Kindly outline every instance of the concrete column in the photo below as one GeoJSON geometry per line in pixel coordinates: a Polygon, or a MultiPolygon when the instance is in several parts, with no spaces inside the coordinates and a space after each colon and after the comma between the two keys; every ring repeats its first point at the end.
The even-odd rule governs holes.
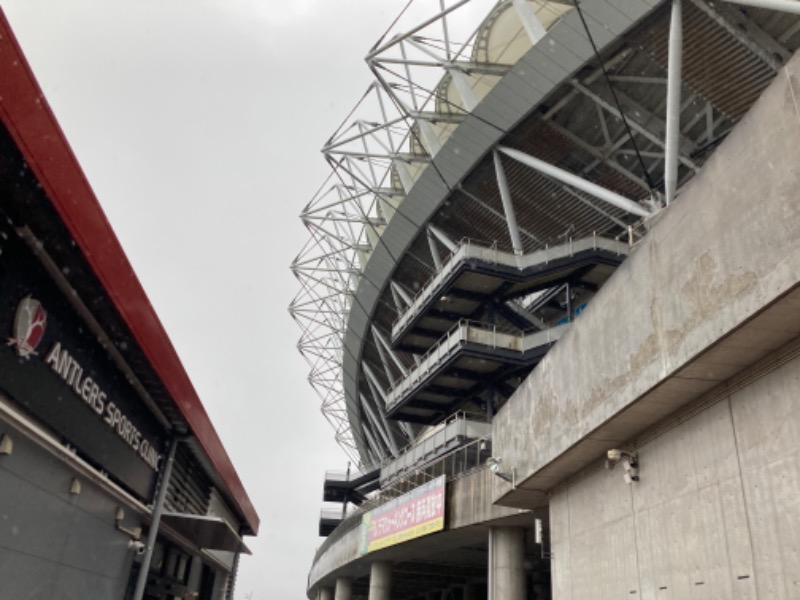
{"type": "Polygon", "coordinates": [[[508,527],[492,527],[489,533],[489,563],[488,567],[489,585],[489,600],[525,600],[526,588],[524,566],[525,555],[524,530],[520,528],[508,527]]]}
{"type": "Polygon", "coordinates": [[[334,600],[334,592],[333,588],[320,588],[318,596],[319,600],[334,600]]]}
{"type": "Polygon", "coordinates": [[[338,577],[336,581],[335,592],[335,600],[351,600],[352,594],[352,579],[348,577],[338,577]]]}
{"type": "Polygon", "coordinates": [[[384,561],[377,561],[372,563],[371,568],[369,593],[368,600],[391,600],[391,563],[384,561]]]}

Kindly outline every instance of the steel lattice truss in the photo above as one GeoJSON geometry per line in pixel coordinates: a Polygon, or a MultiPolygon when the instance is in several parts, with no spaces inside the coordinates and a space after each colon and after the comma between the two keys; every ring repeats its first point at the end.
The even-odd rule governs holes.
{"type": "Polygon", "coordinates": [[[388,343],[391,319],[410,305],[420,283],[440,270],[463,236],[484,236],[518,255],[552,245],[570,236],[597,233],[634,242],[646,229],[641,226],[689,180],[800,44],[798,17],[759,8],[748,11],[700,0],[684,0],[684,74],[671,86],[668,79],[670,1],[655,9],[641,25],[606,47],[601,62],[591,60],[553,90],[544,104],[511,129],[484,119],[505,136],[451,193],[443,205],[458,204],[457,217],[443,210],[431,219],[397,261],[397,267],[372,307],[360,306],[359,288],[372,284],[364,274],[376,250],[389,248],[383,236],[393,219],[404,218],[398,209],[450,138],[522,56],[563,19],[575,17],[573,3],[517,0],[412,2],[365,57],[374,80],[351,113],[322,149],[332,174],[300,215],[311,237],[291,266],[301,286],[289,309],[302,331],[298,347],[310,367],[309,381],[322,400],[322,412],[334,428],[337,441],[356,464],[377,463],[395,454],[416,435],[413,425],[387,422],[384,413],[386,393],[415,365],[415,356],[393,350],[388,343]],[[346,395],[343,378],[348,322],[355,307],[369,315],[362,355],[349,357],[359,363],[357,393],[346,395]],[[712,48],[726,77],[711,75],[701,61],[712,48]]]}

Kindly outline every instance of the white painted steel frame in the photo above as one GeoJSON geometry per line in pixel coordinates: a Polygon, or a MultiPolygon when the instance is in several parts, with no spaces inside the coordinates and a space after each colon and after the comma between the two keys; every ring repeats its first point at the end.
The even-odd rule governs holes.
{"type": "MultiPolygon", "coordinates": [[[[451,15],[472,1],[461,0],[448,6],[440,0],[438,12],[418,24],[381,39],[365,58],[375,78],[353,114],[363,109],[367,114],[345,122],[322,149],[333,173],[300,216],[312,236],[291,267],[301,287],[289,310],[302,329],[298,347],[312,369],[308,379],[322,399],[322,411],[336,430],[336,439],[357,463],[364,448],[383,458],[397,449],[377,447],[374,433],[352,428],[347,411],[369,413],[369,399],[381,405],[384,395],[375,374],[364,368],[372,398],[347,399],[343,391],[342,370],[345,334],[365,267],[382,241],[381,236],[418,177],[442,148],[445,127],[458,127],[468,113],[442,95],[438,83],[450,77],[468,109],[480,106],[465,72],[498,75],[508,72],[508,65],[475,62],[469,54],[481,25],[460,36],[451,15]],[[435,27],[439,34],[423,35],[435,27]]],[[[609,130],[608,114],[619,119],[619,110],[589,87],[603,75],[597,67],[545,113],[541,119],[549,121],[580,93],[597,103],[598,124],[606,144],[599,152],[570,133],[570,138],[595,158],[580,174],[569,173],[504,145],[497,150],[563,183],[565,191],[619,227],[626,224],[597,204],[596,199],[641,218],[649,218],[653,209],[589,182],[582,176],[598,165],[605,164],[647,191],[645,182],[614,158],[631,152],[624,137],[613,140],[609,130]]],[[[671,67],[666,87],[664,78],[610,76],[613,82],[663,86],[668,105],[666,136],[644,124],[660,121],[652,114],[638,122],[628,118],[636,133],[664,152],[645,149],[639,154],[654,161],[650,168],[665,161],[667,197],[671,202],[679,185],[678,163],[697,171],[695,161],[678,151],[679,146],[692,147],[711,141],[724,118],[710,109],[680,126],[680,112],[694,97],[680,104],[680,72],[671,67]],[[683,137],[700,119],[706,119],[706,134],[698,141],[683,137]]],[[[547,37],[529,4],[521,0],[504,0],[495,6],[512,6],[528,36],[535,43],[547,37]]],[[[454,244],[443,230],[428,226],[430,255],[411,257],[433,273],[442,270],[437,243],[452,251],[454,244]]],[[[522,246],[522,237],[539,246],[536,236],[515,224],[507,188],[503,200],[505,216],[489,209],[489,213],[507,223],[515,251],[522,246]]],[[[800,3],[793,0],[736,0],[736,4],[800,13],[800,3]]],[[[381,339],[388,333],[374,329],[372,334],[385,367],[409,368],[397,354],[390,354],[381,339]]],[[[388,281],[389,293],[398,310],[412,305],[412,297],[401,281],[388,281]]],[[[609,70],[629,59],[632,49],[624,48],[604,62],[609,70]]],[[[759,54],[760,46],[742,34],[738,39],[749,51],[759,54]]],[[[379,438],[388,433],[375,414],[370,422],[379,438]]],[[[463,195],[484,209],[491,208],[474,194],[462,189],[463,195]]],[[[679,58],[677,41],[670,43],[670,64],[679,58]]],[[[780,39],[766,42],[780,54],[780,39]]],[[[691,0],[702,9],[715,10],[701,0],[691,0]]],[[[502,186],[502,164],[498,170],[498,184],[502,186]]],[[[771,53],[763,52],[766,61],[771,53]]]]}

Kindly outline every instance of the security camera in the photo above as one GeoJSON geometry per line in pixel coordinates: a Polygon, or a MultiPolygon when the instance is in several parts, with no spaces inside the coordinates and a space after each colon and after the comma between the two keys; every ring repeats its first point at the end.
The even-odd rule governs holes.
{"type": "Polygon", "coordinates": [[[128,545],[129,548],[134,550],[135,554],[140,556],[145,554],[147,548],[145,544],[141,541],[129,540],[128,545]]]}
{"type": "Polygon", "coordinates": [[[638,462],[634,459],[624,459],[622,462],[624,470],[628,472],[638,471],[638,462]]]}
{"type": "Polygon", "coordinates": [[[637,454],[617,449],[611,449],[607,451],[607,458],[605,462],[605,469],[612,469],[618,462],[622,462],[624,472],[623,476],[626,483],[630,484],[639,480],[638,472],[639,468],[638,458],[637,454]]]}
{"type": "Polygon", "coordinates": [[[607,462],[614,464],[618,462],[624,458],[630,461],[635,463],[637,459],[637,455],[620,449],[609,449],[607,452],[607,462]]]}
{"type": "Polygon", "coordinates": [[[624,476],[625,482],[629,484],[639,481],[638,470],[638,463],[633,459],[624,459],[622,462],[624,470],[625,471],[624,476]]]}
{"type": "Polygon", "coordinates": [[[632,474],[631,473],[631,472],[626,471],[623,475],[625,483],[630,485],[634,482],[638,482],[640,480],[639,479],[638,475],[632,474]]]}

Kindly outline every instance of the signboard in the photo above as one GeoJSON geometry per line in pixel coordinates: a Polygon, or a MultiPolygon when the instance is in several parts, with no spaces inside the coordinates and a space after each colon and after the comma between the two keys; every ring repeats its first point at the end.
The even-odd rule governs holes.
{"type": "Polygon", "coordinates": [[[443,475],[363,515],[361,527],[360,554],[365,554],[433,533],[444,529],[445,497],[446,479],[443,475]]]}
{"type": "Polygon", "coordinates": [[[143,499],[150,500],[157,472],[162,466],[165,442],[164,431],[142,402],[139,396],[24,242],[9,227],[1,227],[0,235],[0,341],[0,388],[13,400],[48,425],[69,444],[78,449],[84,458],[115,477],[143,499]]]}

